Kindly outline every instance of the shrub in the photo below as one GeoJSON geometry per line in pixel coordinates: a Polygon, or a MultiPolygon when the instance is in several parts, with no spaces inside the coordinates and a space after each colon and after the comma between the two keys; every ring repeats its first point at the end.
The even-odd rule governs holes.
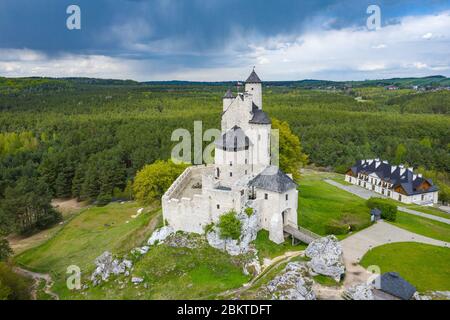
{"type": "Polygon", "coordinates": [[[336,220],[331,220],[330,222],[325,225],[325,232],[328,234],[340,235],[347,234],[349,230],[349,226],[340,222],[336,220]]]}
{"type": "Polygon", "coordinates": [[[12,249],[10,248],[8,240],[3,238],[0,238],[0,261],[4,261],[8,259],[8,258],[12,253],[12,249]]]}
{"type": "Polygon", "coordinates": [[[220,235],[222,239],[230,238],[236,240],[238,240],[241,234],[241,222],[237,217],[236,212],[232,210],[227,213],[224,214],[220,217],[218,227],[220,231],[220,235]]]}
{"type": "Polygon", "coordinates": [[[152,164],[144,166],[136,175],[133,186],[134,197],[140,204],[147,205],[155,201],[159,201],[166,191],[176,179],[187,167],[187,165],[181,164],[176,164],[171,161],[162,161],[158,160],[152,164]]]}
{"type": "Polygon", "coordinates": [[[214,227],[214,223],[211,223],[209,224],[205,226],[204,225],[204,230],[205,234],[207,234],[211,231],[212,231],[214,227]]]}
{"type": "Polygon", "coordinates": [[[247,215],[248,217],[252,216],[254,211],[253,208],[249,207],[247,207],[244,211],[247,215]]]}
{"type": "Polygon", "coordinates": [[[102,194],[97,197],[97,205],[100,206],[104,206],[106,205],[112,201],[112,199],[111,195],[107,194],[102,194]]]}
{"type": "Polygon", "coordinates": [[[30,293],[31,281],[19,275],[13,271],[12,267],[5,263],[0,262],[0,300],[25,300],[30,299],[30,293]]]}
{"type": "Polygon", "coordinates": [[[373,198],[368,199],[366,203],[367,206],[371,209],[377,208],[381,211],[381,215],[382,219],[384,219],[388,221],[394,221],[396,220],[397,208],[396,204],[391,201],[392,200],[379,198],[371,197],[373,198]]]}

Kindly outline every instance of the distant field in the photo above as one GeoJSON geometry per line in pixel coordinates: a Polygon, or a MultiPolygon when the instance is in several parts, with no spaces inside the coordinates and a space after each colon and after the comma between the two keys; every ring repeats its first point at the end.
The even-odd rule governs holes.
{"type": "Polygon", "coordinates": [[[382,273],[387,272],[397,272],[404,278],[416,287],[418,291],[422,292],[430,290],[450,290],[450,269],[448,265],[450,261],[450,249],[446,248],[423,244],[406,242],[408,243],[397,243],[389,244],[374,248],[370,251],[362,258],[361,263],[366,268],[371,265],[379,265],[382,273]]]}
{"type": "Polygon", "coordinates": [[[331,185],[323,181],[324,178],[335,177],[335,174],[315,172],[309,170],[301,176],[299,191],[299,207],[298,224],[318,234],[323,235],[330,233],[327,226],[332,225],[338,225],[348,231],[348,226],[352,226],[353,231],[366,227],[370,225],[370,219],[369,210],[365,204],[365,200],[331,185]]]}

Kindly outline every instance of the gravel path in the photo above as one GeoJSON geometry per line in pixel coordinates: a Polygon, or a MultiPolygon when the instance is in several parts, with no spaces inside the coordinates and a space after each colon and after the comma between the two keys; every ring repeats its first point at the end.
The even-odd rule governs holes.
{"type": "MultiPolygon", "coordinates": [[[[361,187],[353,185],[344,185],[332,180],[326,179],[324,181],[343,190],[344,190],[364,199],[368,199],[371,197],[382,197],[381,195],[370,190],[365,189],[361,187]]],[[[445,218],[438,216],[425,213],[399,206],[398,205],[398,210],[406,213],[422,217],[441,222],[448,224],[450,224],[450,219],[445,218]]]]}
{"type": "Polygon", "coordinates": [[[33,300],[37,300],[37,287],[39,284],[40,280],[44,280],[46,283],[44,290],[44,292],[53,297],[54,300],[59,300],[59,296],[55,293],[51,291],[51,286],[52,288],[53,282],[51,276],[48,274],[43,274],[30,271],[19,267],[15,267],[14,269],[17,273],[22,275],[33,279],[35,283],[34,283],[32,291],[32,296],[33,300]]]}
{"type": "Polygon", "coordinates": [[[378,221],[377,223],[363,230],[356,233],[341,241],[344,254],[344,260],[346,267],[346,276],[344,284],[347,287],[357,283],[366,281],[370,275],[359,263],[362,257],[372,248],[386,244],[398,242],[415,242],[427,244],[444,247],[450,247],[450,243],[422,236],[400,228],[383,221],[378,221]]]}

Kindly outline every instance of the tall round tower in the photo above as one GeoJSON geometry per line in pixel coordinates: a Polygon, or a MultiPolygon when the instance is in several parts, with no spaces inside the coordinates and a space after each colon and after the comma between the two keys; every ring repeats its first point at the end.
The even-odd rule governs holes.
{"type": "Polygon", "coordinates": [[[253,96],[253,102],[261,111],[262,107],[262,82],[256,73],[254,69],[250,75],[247,79],[245,83],[245,91],[253,96]]]}

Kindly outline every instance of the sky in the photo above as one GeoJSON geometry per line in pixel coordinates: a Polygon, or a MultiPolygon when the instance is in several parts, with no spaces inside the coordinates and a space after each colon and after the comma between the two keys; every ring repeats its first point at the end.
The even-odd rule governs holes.
{"type": "Polygon", "coordinates": [[[216,81],[245,80],[254,65],[262,80],[300,80],[304,79],[355,80],[441,75],[450,76],[450,1],[432,0],[396,0],[392,1],[340,0],[131,0],[0,0],[0,76],[12,77],[35,76],[131,79],[139,81],[166,80],[216,81]],[[69,16],[66,12],[69,5],[78,5],[81,10],[81,30],[69,30],[65,24],[69,16]],[[372,15],[366,11],[369,5],[378,5],[381,13],[380,28],[372,30],[367,27],[367,19],[372,15]]]}

